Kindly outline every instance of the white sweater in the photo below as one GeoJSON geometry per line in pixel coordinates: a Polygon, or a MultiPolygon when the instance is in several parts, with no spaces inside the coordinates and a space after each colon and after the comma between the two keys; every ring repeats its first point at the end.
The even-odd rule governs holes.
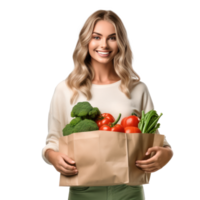
{"type": "MultiPolygon", "coordinates": [[[[101,113],[109,113],[113,115],[116,120],[120,112],[121,113],[121,117],[118,123],[121,123],[122,118],[129,116],[134,112],[140,117],[143,109],[146,114],[150,110],[154,109],[154,107],[150,94],[146,85],[141,81],[136,84],[133,88],[131,92],[131,99],[127,98],[127,97],[119,88],[121,80],[111,84],[101,85],[92,84],[91,90],[92,98],[88,102],[94,107],[98,107],[101,113]]],[[[42,156],[45,162],[51,165],[45,156],[45,151],[48,149],[52,149],[55,151],[59,151],[59,138],[63,136],[62,129],[73,119],[70,114],[73,107],[77,102],[87,101],[87,98],[80,92],[76,103],[73,105],[70,104],[70,99],[72,95],[72,92],[66,84],[64,79],[56,87],[51,101],[49,114],[48,119],[48,134],[46,140],[46,146],[42,150],[42,156]]],[[[165,138],[163,147],[167,145],[171,147],[165,138]]],[[[156,133],[160,134],[159,133],[158,129],[156,133]]]]}

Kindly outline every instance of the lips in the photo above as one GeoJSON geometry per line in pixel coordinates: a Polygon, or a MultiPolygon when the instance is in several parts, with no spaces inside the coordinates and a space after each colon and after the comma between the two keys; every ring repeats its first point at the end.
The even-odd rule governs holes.
{"type": "Polygon", "coordinates": [[[100,52],[101,54],[101,52],[106,53],[107,52],[111,53],[113,51],[97,51],[96,49],[96,52],[100,52]]]}

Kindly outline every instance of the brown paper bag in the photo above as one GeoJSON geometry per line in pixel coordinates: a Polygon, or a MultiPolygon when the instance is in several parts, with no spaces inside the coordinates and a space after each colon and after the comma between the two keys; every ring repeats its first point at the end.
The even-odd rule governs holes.
{"type": "Polygon", "coordinates": [[[60,173],[60,186],[104,186],[125,184],[130,185],[139,185],[149,183],[150,175],[151,174],[147,174],[135,165],[135,161],[149,158],[150,156],[146,157],[144,156],[148,148],[154,146],[162,146],[163,144],[164,136],[156,134],[138,134],[140,133],[133,134],[118,132],[106,131],[96,130],[98,131],[93,131],[74,133],[70,135],[61,137],[59,140],[59,152],[63,153],[67,155],[72,159],[75,160],[78,173],[77,175],[69,176],[65,176],[60,173]]]}

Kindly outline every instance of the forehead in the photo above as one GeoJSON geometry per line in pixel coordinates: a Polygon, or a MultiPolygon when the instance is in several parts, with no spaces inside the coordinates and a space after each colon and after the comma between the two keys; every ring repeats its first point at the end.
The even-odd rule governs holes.
{"type": "Polygon", "coordinates": [[[112,23],[109,22],[105,20],[101,20],[99,21],[98,21],[94,27],[93,32],[96,32],[106,36],[107,35],[109,35],[113,33],[117,33],[115,32],[115,28],[112,23]]]}

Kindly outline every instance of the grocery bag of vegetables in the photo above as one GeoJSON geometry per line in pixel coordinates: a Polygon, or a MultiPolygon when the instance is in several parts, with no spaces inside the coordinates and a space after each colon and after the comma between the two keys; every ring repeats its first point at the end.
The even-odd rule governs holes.
{"type": "MultiPolygon", "coordinates": [[[[72,121],[63,128],[63,136],[59,140],[59,151],[67,155],[76,162],[76,167],[78,170],[78,174],[71,176],[65,176],[60,173],[60,186],[104,186],[125,184],[130,185],[140,185],[149,183],[150,178],[150,174],[147,174],[135,165],[135,161],[149,158],[151,155],[145,156],[147,149],[153,146],[162,146],[163,144],[164,136],[159,134],[154,134],[158,127],[155,116],[158,116],[154,113],[149,118],[149,113],[143,114],[138,126],[142,130],[138,133],[130,133],[115,131],[111,131],[101,130],[95,121],[101,113],[98,108],[94,108],[87,102],[80,102],[72,108],[71,116],[76,118],[70,120],[72,121]],[[151,134],[147,134],[141,131],[150,129],[151,125],[151,130],[155,130],[151,134]]],[[[115,120],[112,124],[116,124],[115,120]]]]}

